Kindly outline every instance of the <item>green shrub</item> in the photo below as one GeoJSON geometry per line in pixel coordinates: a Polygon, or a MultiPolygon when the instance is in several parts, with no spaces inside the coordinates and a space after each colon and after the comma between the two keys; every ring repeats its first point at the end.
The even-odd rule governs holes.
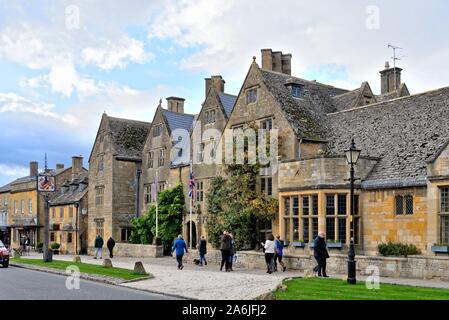
{"type": "Polygon", "coordinates": [[[406,257],[410,255],[417,255],[421,253],[419,249],[414,245],[413,244],[409,244],[397,243],[390,242],[386,243],[382,243],[378,245],[378,250],[381,255],[386,256],[402,256],[406,257]]]}
{"type": "Polygon", "coordinates": [[[50,244],[50,248],[53,250],[58,250],[60,248],[60,244],[55,242],[54,242],[50,244]]]}

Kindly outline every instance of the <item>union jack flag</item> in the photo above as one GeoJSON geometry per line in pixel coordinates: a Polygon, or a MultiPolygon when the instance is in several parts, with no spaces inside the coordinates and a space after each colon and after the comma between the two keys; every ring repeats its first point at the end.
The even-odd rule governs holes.
{"type": "Polygon", "coordinates": [[[192,200],[194,199],[195,185],[195,179],[193,173],[194,172],[190,172],[189,187],[189,197],[193,199],[192,200]]]}

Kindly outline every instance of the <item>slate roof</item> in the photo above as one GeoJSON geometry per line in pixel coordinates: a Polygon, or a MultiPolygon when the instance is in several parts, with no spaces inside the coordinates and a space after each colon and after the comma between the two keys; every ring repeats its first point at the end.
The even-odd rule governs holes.
{"type": "Polygon", "coordinates": [[[376,100],[379,102],[382,102],[410,95],[410,94],[407,87],[404,83],[402,83],[397,90],[395,90],[391,92],[379,95],[376,96],[376,100]]]}
{"type": "Polygon", "coordinates": [[[362,90],[362,88],[358,88],[349,92],[339,95],[333,97],[335,108],[336,106],[336,111],[342,111],[354,106],[360,95],[362,90]]]}
{"type": "Polygon", "coordinates": [[[6,185],[5,185],[1,187],[0,188],[0,193],[9,192],[11,190],[11,186],[12,185],[8,184],[6,185]]]}
{"type": "Polygon", "coordinates": [[[225,93],[221,93],[221,91],[218,95],[221,102],[225,111],[227,117],[229,118],[231,114],[234,107],[235,103],[237,99],[237,96],[232,95],[225,93]]]}
{"type": "Polygon", "coordinates": [[[112,143],[117,157],[140,159],[145,142],[150,129],[151,123],[120,118],[108,117],[112,143]]]}
{"type": "Polygon", "coordinates": [[[341,89],[313,81],[309,81],[284,74],[267,70],[260,69],[263,81],[273,96],[278,102],[282,111],[294,130],[296,135],[300,138],[304,138],[320,140],[325,133],[321,124],[325,122],[325,118],[327,113],[335,112],[337,110],[331,97],[348,92],[347,90],[341,89]],[[303,86],[302,94],[302,98],[294,98],[291,93],[286,84],[293,82],[303,86]]]}
{"type": "Polygon", "coordinates": [[[432,159],[444,147],[449,140],[449,87],[424,93],[352,109],[327,115],[327,129],[328,151],[333,154],[341,154],[348,146],[349,141],[354,138],[357,145],[363,150],[361,154],[381,158],[362,186],[370,188],[391,186],[395,187],[417,185],[424,185],[426,180],[427,172],[426,162],[432,159]]]}
{"type": "Polygon", "coordinates": [[[195,115],[188,114],[175,112],[164,109],[161,109],[169,127],[170,131],[172,131],[176,129],[182,129],[186,130],[190,132],[192,128],[195,117],[195,115]]]}
{"type": "Polygon", "coordinates": [[[70,182],[68,181],[63,184],[63,186],[68,186],[69,190],[64,193],[57,196],[51,200],[51,206],[71,204],[81,200],[85,195],[88,191],[87,187],[88,183],[88,172],[83,172],[70,182]],[[86,185],[84,189],[80,189],[80,184],[82,183],[86,185]],[[74,187],[75,190],[71,191],[69,188],[74,187]]]}

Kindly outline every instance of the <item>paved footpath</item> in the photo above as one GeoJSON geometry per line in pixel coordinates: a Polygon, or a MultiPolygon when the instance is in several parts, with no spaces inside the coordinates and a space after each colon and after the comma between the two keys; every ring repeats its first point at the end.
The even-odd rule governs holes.
{"type": "MultiPolygon", "coordinates": [[[[185,263],[184,270],[177,270],[175,259],[170,257],[156,258],[133,258],[115,257],[111,260],[114,266],[124,268],[133,269],[135,261],[142,261],[147,272],[151,273],[155,277],[150,279],[141,281],[122,284],[122,286],[159,293],[194,299],[206,300],[213,299],[220,300],[239,299],[253,299],[272,290],[286,278],[304,276],[303,272],[297,271],[276,272],[270,275],[263,270],[252,270],[236,268],[234,272],[220,272],[218,264],[210,264],[204,267],[199,267],[191,263],[185,263]]],[[[414,286],[441,288],[449,289],[449,282],[437,280],[404,279],[392,278],[381,278],[382,283],[398,284],[414,286]]],[[[83,263],[102,264],[102,260],[97,260],[90,256],[80,256],[83,263]]],[[[56,260],[73,260],[73,256],[67,255],[58,255],[53,257],[56,260]]],[[[365,281],[366,277],[359,276],[358,281],[365,281]]],[[[333,278],[342,278],[344,275],[334,275],[333,278]]],[[[35,258],[38,256],[33,254],[30,258],[35,258]]]]}

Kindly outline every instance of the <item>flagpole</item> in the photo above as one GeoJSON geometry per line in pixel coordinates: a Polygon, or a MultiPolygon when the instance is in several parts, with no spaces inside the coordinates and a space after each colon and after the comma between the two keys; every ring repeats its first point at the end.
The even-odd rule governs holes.
{"type": "MultiPolygon", "coordinates": [[[[190,249],[192,249],[192,202],[194,190],[194,186],[191,186],[190,206],[190,225],[189,229],[190,235],[189,240],[190,238],[190,249]]],[[[192,177],[192,161],[190,161],[190,177],[192,177]]]]}
{"type": "Polygon", "coordinates": [[[155,185],[156,203],[156,238],[158,238],[158,169],[156,169],[156,181],[155,185]]]}

